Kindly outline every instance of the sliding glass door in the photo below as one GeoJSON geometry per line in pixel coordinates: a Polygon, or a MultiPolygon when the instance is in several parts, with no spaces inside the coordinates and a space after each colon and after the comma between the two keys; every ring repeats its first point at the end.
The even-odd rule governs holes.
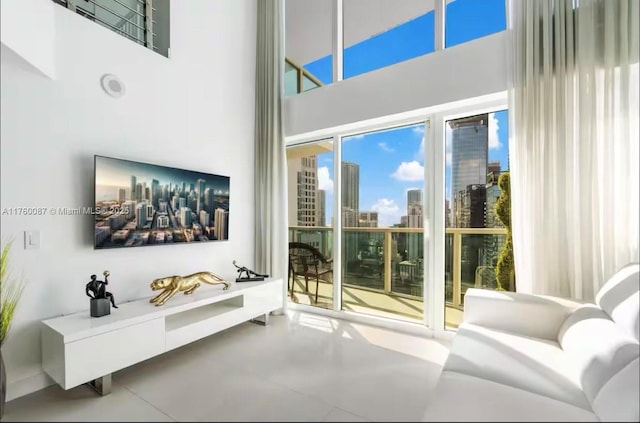
{"type": "Polygon", "coordinates": [[[505,281],[499,277],[499,265],[507,237],[507,231],[501,215],[506,211],[499,180],[508,176],[509,167],[508,156],[508,127],[507,110],[493,112],[469,115],[446,120],[444,126],[446,150],[445,185],[445,253],[444,257],[445,275],[445,324],[447,328],[456,328],[462,321],[465,291],[470,288],[513,290],[508,274],[505,281]]]}
{"type": "Polygon", "coordinates": [[[329,309],[333,309],[333,269],[332,265],[333,245],[333,139],[327,139],[287,148],[289,244],[289,267],[288,298],[291,302],[329,309]]]}
{"type": "Polygon", "coordinates": [[[340,184],[341,252],[342,309],[372,315],[415,322],[424,322],[424,268],[425,262],[424,239],[424,137],[425,123],[409,125],[359,134],[341,138],[341,180],[340,184]]]}
{"type": "Polygon", "coordinates": [[[290,250],[290,266],[289,297],[291,302],[321,308],[426,325],[434,330],[455,329],[461,323],[464,309],[464,293],[470,288],[514,290],[515,280],[505,248],[509,236],[502,214],[508,213],[510,205],[505,202],[501,180],[508,178],[508,112],[497,102],[482,108],[459,109],[452,113],[441,113],[406,124],[389,125],[349,135],[335,134],[330,138],[288,147],[289,170],[289,239],[293,247],[310,246],[321,258],[313,257],[314,268],[304,267],[307,252],[290,250]]]}

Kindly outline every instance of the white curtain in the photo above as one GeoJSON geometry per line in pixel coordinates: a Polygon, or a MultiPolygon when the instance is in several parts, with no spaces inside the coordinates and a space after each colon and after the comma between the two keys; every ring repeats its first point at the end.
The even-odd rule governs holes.
{"type": "Polygon", "coordinates": [[[510,156],[513,238],[517,288],[519,292],[556,295],[591,300],[608,276],[626,263],[638,260],[639,217],[638,46],[639,0],[508,0],[508,27],[510,75],[509,107],[510,125],[510,156]]]}
{"type": "Polygon", "coordinates": [[[284,29],[283,0],[258,0],[257,5],[256,74],[255,99],[255,264],[258,273],[266,273],[273,277],[287,277],[287,249],[286,164],[281,107],[283,96],[283,78],[284,58],[283,35],[284,29]]]}

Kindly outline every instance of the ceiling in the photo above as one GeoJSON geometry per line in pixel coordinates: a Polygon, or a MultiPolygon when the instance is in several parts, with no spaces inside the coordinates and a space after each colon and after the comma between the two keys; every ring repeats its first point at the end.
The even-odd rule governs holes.
{"type": "Polygon", "coordinates": [[[307,143],[297,146],[286,148],[287,160],[298,159],[296,158],[307,157],[333,151],[333,139],[329,139],[318,142],[312,143],[307,143]]]}
{"type": "MultiPolygon", "coordinates": [[[[332,39],[332,10],[333,0],[285,0],[286,46],[286,57],[298,64],[303,65],[330,54],[332,39]]],[[[343,0],[344,40],[344,46],[347,47],[369,38],[374,35],[395,27],[426,13],[434,9],[434,0],[343,0]]]]}

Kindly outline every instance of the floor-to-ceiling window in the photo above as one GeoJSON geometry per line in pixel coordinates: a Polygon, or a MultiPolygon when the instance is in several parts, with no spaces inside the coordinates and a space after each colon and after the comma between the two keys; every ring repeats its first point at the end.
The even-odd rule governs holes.
{"type": "Polygon", "coordinates": [[[507,233],[501,214],[505,209],[504,201],[507,197],[501,199],[502,191],[499,185],[500,176],[508,177],[509,164],[508,157],[508,128],[507,110],[478,114],[447,120],[444,125],[445,141],[445,254],[444,258],[445,272],[445,326],[455,328],[461,323],[465,291],[470,288],[500,289],[513,290],[513,283],[505,283],[498,276],[498,263],[506,243],[507,233]]]}
{"type": "MultiPolygon", "coordinates": [[[[352,115],[333,123],[342,125],[334,128],[314,127],[313,136],[298,132],[291,136],[292,143],[318,139],[317,133],[332,137],[335,147],[332,167],[327,170],[330,179],[335,182],[336,194],[333,203],[333,251],[332,281],[315,285],[298,277],[292,297],[300,296],[297,291],[312,291],[304,301],[314,306],[427,324],[436,329],[456,326],[461,320],[466,289],[472,286],[491,287],[506,231],[486,214],[499,195],[497,180],[488,183],[489,166],[497,149],[486,144],[487,156],[481,164],[464,155],[466,143],[456,150],[456,190],[465,193],[451,197],[451,163],[454,153],[449,149],[445,152],[445,132],[449,145],[453,123],[463,128],[463,120],[476,116],[476,111],[503,109],[507,98],[496,100],[496,92],[491,99],[460,99],[456,105],[431,105],[419,111],[420,101],[407,101],[407,110],[387,119],[376,115],[371,121],[353,122],[352,115]],[[425,148],[420,132],[425,129],[423,124],[406,124],[421,121],[437,122],[429,129],[431,140],[442,139],[442,146],[425,148]],[[460,203],[457,216],[451,214],[454,200],[460,203]],[[483,207],[482,226],[476,211],[483,207]]],[[[307,72],[323,85],[351,78],[358,80],[341,84],[356,93],[360,75],[380,70],[368,78],[388,84],[393,71],[380,69],[430,53],[433,61],[442,50],[506,29],[505,13],[503,0],[326,0],[323,12],[314,15],[296,0],[288,0],[294,9],[287,10],[287,60],[288,93],[306,91],[300,79],[307,72]],[[305,50],[302,61],[292,56],[305,50]],[[296,47],[291,39],[306,40],[296,47]],[[316,28],[316,22],[324,22],[323,28],[316,28]]],[[[321,109],[305,116],[323,123],[325,117],[321,109]]],[[[289,102],[312,100],[321,94],[317,91],[289,102]]],[[[403,92],[390,99],[380,96],[380,101],[402,102],[403,92]]],[[[292,226],[290,241],[300,234],[297,221],[292,226]]],[[[439,78],[422,71],[420,78],[439,78]]],[[[506,115],[499,128],[506,134],[506,115]]],[[[489,115],[501,121],[500,112],[493,112],[489,115]]],[[[509,168],[504,160],[498,174],[509,168]]],[[[417,60],[406,69],[424,62],[417,60]]],[[[375,91],[375,87],[367,86],[367,92],[375,91]]],[[[477,45],[490,45],[489,39],[477,45]]],[[[326,104],[326,108],[343,105],[326,104]]]]}
{"type": "Polygon", "coordinates": [[[285,49],[286,65],[285,76],[286,80],[285,91],[286,95],[292,95],[310,90],[331,83],[334,77],[332,69],[332,54],[333,32],[332,28],[333,2],[324,0],[314,1],[286,0],[285,5],[285,49]]]}
{"type": "Polygon", "coordinates": [[[346,79],[423,55],[435,51],[434,10],[434,2],[430,0],[343,0],[344,49],[343,54],[343,78],[346,79]]]}
{"type": "Polygon", "coordinates": [[[423,204],[424,182],[424,123],[410,125],[344,137],[341,143],[341,201],[340,205],[342,228],[341,238],[342,270],[342,309],[397,319],[423,322],[424,258],[423,204]]]}
{"type": "Polygon", "coordinates": [[[333,139],[328,139],[287,148],[289,245],[289,262],[290,270],[288,290],[288,300],[297,303],[331,309],[333,305],[333,270],[332,266],[333,246],[333,139]]]}
{"type": "Polygon", "coordinates": [[[447,48],[507,29],[506,28],[506,0],[456,0],[454,1],[447,1],[445,17],[445,47],[447,48]]]}
{"type": "Polygon", "coordinates": [[[298,76],[288,81],[286,94],[291,95],[360,75],[444,49],[468,42],[506,29],[506,0],[287,0],[285,4],[286,12],[285,32],[286,40],[286,59],[288,68],[298,76]]]}

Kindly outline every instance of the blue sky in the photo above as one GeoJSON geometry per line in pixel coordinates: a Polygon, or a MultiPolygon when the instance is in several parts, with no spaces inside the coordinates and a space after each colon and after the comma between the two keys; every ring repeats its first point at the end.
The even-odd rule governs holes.
{"type": "MultiPolygon", "coordinates": [[[[424,130],[423,124],[349,137],[343,140],[342,147],[343,160],[358,163],[360,167],[360,211],[378,210],[379,214],[379,226],[389,226],[400,222],[400,216],[406,214],[406,190],[413,188],[422,188],[424,184],[423,176],[424,156],[423,140],[424,130]]],[[[345,49],[343,74],[345,79],[434,51],[434,13],[430,12],[401,25],[345,49]]],[[[445,44],[450,47],[506,29],[505,0],[455,0],[447,5],[445,44]]],[[[508,130],[507,111],[501,111],[490,115],[489,130],[489,161],[500,161],[502,170],[507,170],[508,149],[507,144],[508,130]]],[[[320,188],[330,191],[327,196],[327,224],[331,223],[333,204],[332,186],[333,180],[333,154],[327,153],[318,156],[320,188]]],[[[327,56],[303,66],[327,85],[332,81],[331,56],[327,56]]],[[[447,199],[449,195],[449,164],[446,165],[447,199]]]]}

